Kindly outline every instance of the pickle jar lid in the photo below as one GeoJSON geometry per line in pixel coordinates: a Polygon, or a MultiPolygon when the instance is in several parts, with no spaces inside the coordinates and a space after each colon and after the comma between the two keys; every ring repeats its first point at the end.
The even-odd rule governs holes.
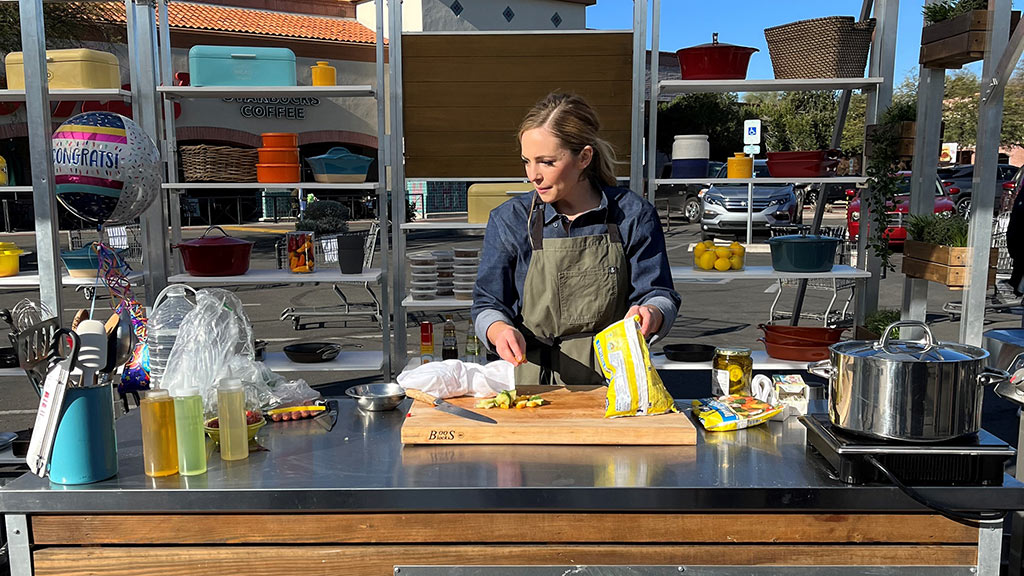
{"type": "Polygon", "coordinates": [[[716,355],[729,356],[751,356],[751,349],[743,347],[716,347],[715,352],[716,355]]]}

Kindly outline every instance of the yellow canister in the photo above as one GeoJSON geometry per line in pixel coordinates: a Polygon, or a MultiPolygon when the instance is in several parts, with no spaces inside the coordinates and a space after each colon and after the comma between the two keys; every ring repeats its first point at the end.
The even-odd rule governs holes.
{"type": "Polygon", "coordinates": [[[735,153],[733,158],[727,158],[727,178],[752,178],[753,170],[753,158],[745,156],[743,153],[735,153]]]}
{"type": "Polygon", "coordinates": [[[19,257],[24,252],[13,243],[9,242],[0,242],[0,277],[5,277],[17,275],[20,272],[19,257]]]}
{"type": "Polygon", "coordinates": [[[328,61],[318,61],[315,66],[311,66],[312,76],[312,82],[313,86],[336,86],[336,69],[329,65],[328,61]]]}
{"type": "Polygon", "coordinates": [[[7,163],[5,159],[0,155],[0,186],[5,186],[9,185],[9,179],[7,163]]]}

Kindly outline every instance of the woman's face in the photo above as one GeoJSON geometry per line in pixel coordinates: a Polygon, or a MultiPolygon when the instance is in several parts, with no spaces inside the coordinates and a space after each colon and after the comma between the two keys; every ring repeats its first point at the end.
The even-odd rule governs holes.
{"type": "Polygon", "coordinates": [[[521,153],[527,177],[535,187],[542,201],[551,204],[567,198],[573,198],[577,192],[590,190],[586,180],[581,178],[583,172],[591,161],[593,152],[590,146],[585,147],[578,156],[569,151],[545,126],[524,131],[521,136],[521,153]]]}

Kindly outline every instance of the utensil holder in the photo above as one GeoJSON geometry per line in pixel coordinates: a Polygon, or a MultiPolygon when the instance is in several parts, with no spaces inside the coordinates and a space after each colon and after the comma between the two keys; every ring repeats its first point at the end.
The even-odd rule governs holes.
{"type": "Polygon", "coordinates": [[[91,387],[68,387],[53,444],[49,474],[50,482],[67,485],[88,484],[108,479],[118,473],[117,450],[114,423],[114,411],[111,385],[103,385],[91,387]]]}

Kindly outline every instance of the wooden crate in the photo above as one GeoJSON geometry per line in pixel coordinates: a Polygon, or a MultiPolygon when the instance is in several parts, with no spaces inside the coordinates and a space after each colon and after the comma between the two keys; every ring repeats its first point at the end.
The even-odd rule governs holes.
{"type": "MultiPolygon", "coordinates": [[[[914,148],[916,129],[916,122],[904,121],[899,124],[899,141],[897,151],[897,155],[901,157],[912,157],[914,153],[914,148]]],[[[872,134],[879,129],[880,125],[875,124],[866,126],[865,143],[865,155],[869,157],[872,156],[874,149],[871,139],[872,134]]]]}
{"type": "MultiPolygon", "coordinates": [[[[944,246],[911,240],[907,240],[904,245],[903,273],[910,277],[919,278],[943,284],[950,288],[961,289],[966,285],[969,267],[969,249],[944,246]]],[[[992,248],[990,252],[988,286],[994,285],[996,273],[995,267],[998,257],[998,249],[992,248]]]]}
{"type": "MultiPolygon", "coordinates": [[[[923,27],[919,62],[929,68],[957,69],[968,63],[981,60],[984,55],[989,27],[988,21],[989,15],[987,10],[976,10],[948,20],[923,27]]],[[[1011,11],[1011,34],[1020,19],[1020,11],[1011,11]]]]}

